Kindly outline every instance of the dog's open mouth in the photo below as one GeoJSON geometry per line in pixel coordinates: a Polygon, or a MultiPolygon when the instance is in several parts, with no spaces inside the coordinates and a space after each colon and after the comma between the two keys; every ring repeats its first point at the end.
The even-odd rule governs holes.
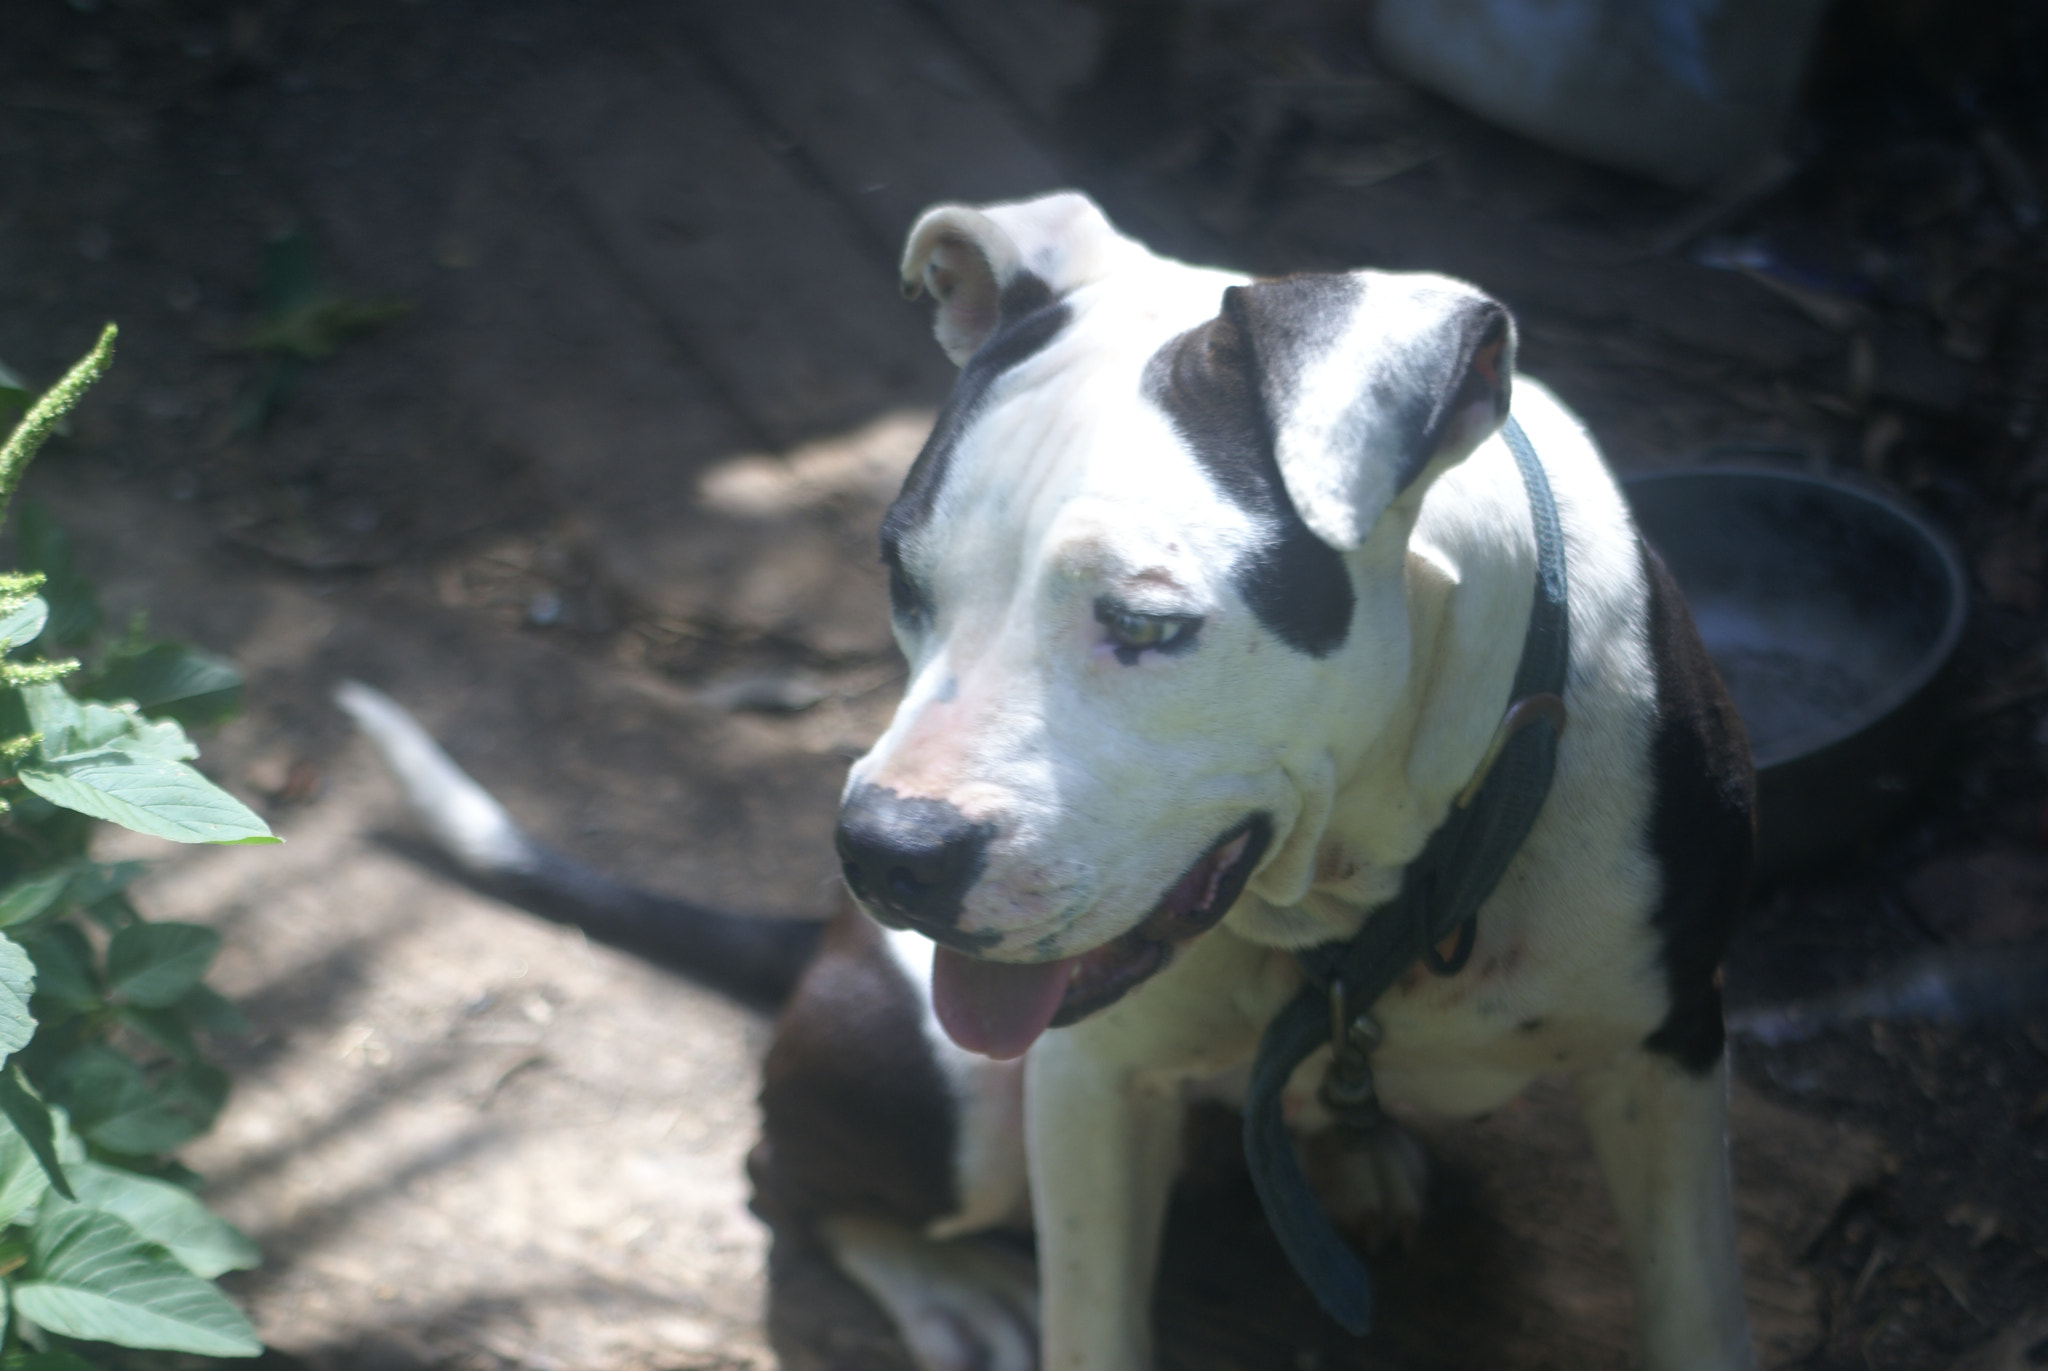
{"type": "Polygon", "coordinates": [[[932,976],[933,1005],[944,1030],[962,1048],[1003,1061],[1021,1056],[1047,1028],[1071,1024],[1110,1005],[1165,966],[1176,945],[1211,929],[1235,902],[1270,841],[1272,824],[1266,814],[1253,814],[1226,832],[1187,870],[1138,927],[1088,952],[1046,963],[1023,965],[983,961],[943,946],[936,948],[932,976]]]}

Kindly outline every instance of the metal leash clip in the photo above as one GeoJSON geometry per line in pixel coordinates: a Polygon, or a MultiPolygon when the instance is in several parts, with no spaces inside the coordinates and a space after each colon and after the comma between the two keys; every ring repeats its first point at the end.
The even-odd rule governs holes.
{"type": "Polygon", "coordinates": [[[1359,1147],[1386,1122],[1371,1071],[1370,1054],[1382,1040],[1381,1028],[1368,1012],[1349,1014],[1342,977],[1332,979],[1328,992],[1332,1056],[1317,1094],[1320,1101],[1332,1116],[1340,1143],[1348,1147],[1359,1147]]]}

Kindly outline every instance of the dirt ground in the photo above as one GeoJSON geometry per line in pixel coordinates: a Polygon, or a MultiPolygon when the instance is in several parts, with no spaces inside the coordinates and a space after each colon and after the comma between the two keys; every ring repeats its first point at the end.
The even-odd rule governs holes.
{"type": "MultiPolygon", "coordinates": [[[[1949,757],[1900,822],[1839,865],[1762,894],[1727,968],[1731,1003],[1750,1008],[1849,985],[1910,953],[2048,938],[2048,658],[2043,657],[2048,461],[2048,256],[2040,243],[2048,125],[2022,55],[2039,33],[1988,4],[1941,30],[1915,5],[1831,27],[1784,166],[1740,196],[1678,195],[1601,173],[1494,132],[1376,73],[1345,4],[1194,5],[1169,29],[1144,7],[958,0],[571,3],[567,0],[36,0],[10,8],[0,49],[0,360],[40,385],[117,319],[119,363],[28,483],[69,529],[116,622],[146,606],[155,626],[236,658],[250,678],[245,715],[207,743],[205,766],[274,822],[284,848],[169,852],[110,834],[106,850],[161,858],[139,896],[151,916],[213,922],[227,935],[215,981],[258,1026],[219,1050],[238,1082],[227,1116],[186,1158],[267,1260],[229,1283],[282,1364],[332,1368],[903,1367],[884,1322],[792,1234],[769,1235],[745,1210],[761,1014],[476,893],[414,855],[397,794],[327,699],[340,678],[366,679],[411,707],[536,835],[620,876],[745,911],[824,914],[832,904],[831,807],[846,763],[881,726],[898,681],[872,530],[950,377],[923,315],[895,293],[896,246],[918,208],[1079,185],[1159,248],[1263,271],[1370,264],[1468,275],[1517,309],[1526,369],[1557,387],[1625,469],[1671,465],[1733,443],[1889,482],[1956,536],[1976,576],[1949,757]]],[[[1798,1045],[1737,1040],[1737,1166],[1752,1303],[1768,1367],[2015,1370],[2048,1331],[2048,1016],[2039,1007],[1968,1026],[1855,1019],[1798,1045]]],[[[1324,1325],[1266,1237],[1242,1173],[1202,1129],[1176,1210],[1160,1308],[1166,1366],[1623,1367],[1627,1302],[1603,1202],[1563,1096],[1547,1089],[1486,1121],[1437,1131],[1439,1222],[1380,1274],[1389,1323],[1363,1348],[1324,1325]]]]}

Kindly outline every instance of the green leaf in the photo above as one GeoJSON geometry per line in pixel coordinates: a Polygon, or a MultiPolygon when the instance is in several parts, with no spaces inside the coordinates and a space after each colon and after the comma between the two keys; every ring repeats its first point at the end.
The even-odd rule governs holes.
{"type": "Polygon", "coordinates": [[[236,843],[270,843],[278,841],[259,817],[195,770],[178,762],[106,748],[18,770],[25,788],[49,802],[143,833],[183,842],[236,843]]]}
{"type": "Polygon", "coordinates": [[[93,1364],[70,1352],[58,1350],[54,1351],[13,1353],[0,1359],[0,1371],[97,1371],[93,1364]]]}
{"type": "Polygon", "coordinates": [[[124,861],[112,863],[82,863],[75,872],[69,894],[73,901],[83,906],[90,906],[113,894],[123,892],[147,870],[147,864],[140,861],[124,861]]]}
{"type": "Polygon", "coordinates": [[[146,864],[137,860],[110,864],[81,862],[65,895],[65,901],[83,908],[94,921],[110,933],[134,922],[139,918],[123,892],[146,870],[146,864]]]}
{"type": "Polygon", "coordinates": [[[68,1128],[62,1126],[62,1115],[55,1111],[29,1088],[16,1066],[0,1074],[0,1114],[29,1149],[41,1168],[50,1187],[67,1199],[74,1197],[60,1159],[69,1146],[76,1146],[68,1128]]]}
{"type": "Polygon", "coordinates": [[[164,1007],[177,1002],[199,983],[221,944],[219,933],[203,926],[171,922],[143,922],[120,929],[109,942],[106,957],[106,977],[109,994],[144,1007],[164,1007]]]}
{"type": "Polygon", "coordinates": [[[61,1111],[52,1111],[30,1096],[30,1103],[41,1111],[41,1124],[51,1136],[38,1145],[25,1135],[6,1114],[0,1114],[0,1225],[7,1225],[40,1201],[52,1189],[51,1176],[56,1173],[69,1182],[76,1179],[79,1167],[85,1164],[84,1147],[71,1133],[61,1111]]]}
{"type": "Polygon", "coordinates": [[[0,1225],[13,1222],[15,1218],[37,1203],[50,1188],[48,1173],[27,1138],[4,1115],[0,1115],[0,1225]]]}
{"type": "MultiPolygon", "coordinates": [[[[110,739],[107,746],[110,750],[141,758],[173,762],[189,760],[198,757],[198,747],[189,740],[180,724],[175,719],[149,720],[128,706],[109,711],[126,716],[127,731],[110,739]]],[[[88,704],[86,708],[90,720],[93,713],[108,707],[88,704]]]]}
{"type": "Polygon", "coordinates": [[[29,1001],[35,988],[36,968],[28,952],[10,939],[0,935],[0,1059],[24,1048],[34,1036],[36,1021],[29,1009],[29,1001]]]}
{"type": "Polygon", "coordinates": [[[119,1020],[180,1061],[196,1062],[201,1060],[203,1055],[191,1027],[184,1018],[173,1009],[121,1005],[115,1010],[119,1020]]]}
{"type": "Polygon", "coordinates": [[[152,1156],[168,1153],[209,1129],[225,1102],[230,1083],[224,1072],[203,1063],[179,1063],[154,1080],[134,1061],[104,1043],[91,1043],[73,1052],[59,1062],[47,1081],[48,1094],[68,1111],[73,1127],[90,1142],[118,1154],[152,1156]]]}
{"type": "Polygon", "coordinates": [[[13,1301],[20,1314],[48,1331],[68,1337],[215,1356],[256,1356],[263,1350],[250,1324],[216,1287],[179,1266],[163,1249],[140,1240],[125,1222],[111,1215],[75,1205],[45,1207],[32,1232],[34,1253],[25,1278],[13,1286],[13,1301]]]}
{"type": "Polygon", "coordinates": [[[92,682],[88,693],[100,698],[132,700],[146,715],[167,717],[193,727],[222,720],[238,709],[243,681],[240,672],[228,661],[178,643],[156,643],[138,653],[124,653],[111,659],[92,682]]]}
{"type": "Polygon", "coordinates": [[[18,559],[23,569],[43,572],[47,578],[41,590],[49,605],[48,636],[57,643],[78,643],[91,636],[102,620],[92,586],[73,564],[69,538],[39,502],[23,500],[16,521],[18,559]]]}
{"type": "Polygon", "coordinates": [[[131,703],[106,704],[77,700],[55,682],[27,685],[20,690],[32,729],[43,735],[37,750],[44,762],[53,764],[94,756],[110,750],[160,760],[179,761],[197,757],[198,751],[175,720],[152,721],[143,716],[131,703]]]}
{"type": "Polygon", "coordinates": [[[141,917],[125,894],[117,894],[104,897],[85,907],[85,912],[96,925],[110,934],[130,924],[141,921],[141,917]]]}
{"type": "Polygon", "coordinates": [[[39,595],[34,595],[0,617],[0,653],[7,652],[31,642],[41,634],[49,618],[49,604],[39,595]]]}
{"type": "Polygon", "coordinates": [[[198,754],[176,720],[148,721],[132,705],[110,706],[75,700],[59,686],[49,683],[23,687],[19,693],[32,729],[41,734],[40,764],[21,766],[17,774],[30,792],[49,802],[138,831],[179,841],[227,843],[275,841],[265,824],[252,811],[182,761],[198,754]]]}
{"type": "Polygon", "coordinates": [[[82,930],[67,921],[56,923],[23,940],[23,946],[34,963],[37,995],[79,1009],[96,1008],[101,1000],[93,950],[82,930]]]}
{"type": "Polygon", "coordinates": [[[172,1009],[194,1028],[218,1038],[232,1038],[246,1036],[253,1029],[250,1021],[239,1007],[202,983],[189,993],[172,1009]]]}
{"type": "Polygon", "coordinates": [[[21,878],[0,891],[0,928],[13,927],[38,917],[57,904],[73,885],[77,875],[76,868],[68,864],[21,878]]]}
{"type": "Polygon", "coordinates": [[[210,1279],[230,1270],[250,1269],[261,1262],[261,1253],[244,1234],[206,1208],[197,1197],[175,1184],[88,1161],[68,1170],[80,1205],[119,1217],[146,1241],[161,1245],[193,1274],[210,1279]]]}
{"type": "Polygon", "coordinates": [[[60,686],[51,682],[22,687],[19,698],[26,709],[30,728],[42,736],[38,749],[45,757],[64,755],[74,750],[73,737],[84,725],[84,715],[78,703],[60,686]]]}

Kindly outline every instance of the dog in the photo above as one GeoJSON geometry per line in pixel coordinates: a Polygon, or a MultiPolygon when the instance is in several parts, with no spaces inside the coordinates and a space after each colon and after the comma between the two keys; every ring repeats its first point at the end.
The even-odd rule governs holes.
{"type": "MultiPolygon", "coordinates": [[[[835,834],[847,886],[863,911],[774,954],[793,981],[763,1068],[763,1135],[750,1164],[762,1213],[807,1228],[886,1309],[926,1371],[1137,1371],[1151,1364],[1150,1293],[1183,1112],[1194,1097],[1239,1097],[1267,1026],[1301,993],[1310,949],[1346,944],[1402,897],[1405,874],[1493,764],[1546,562],[1509,429],[1525,436],[1553,502],[1571,626],[1547,793],[1455,949],[1422,957],[1369,1005],[1371,1082],[1393,1110],[1466,1118],[1499,1107],[1540,1074],[1569,1074],[1614,1201],[1635,1289],[1642,1362],[1653,1371],[1753,1366],[1730,1198],[1719,962],[1744,895],[1753,845],[1753,778],[1741,725],[1670,576],[1641,537],[1591,438],[1554,396],[1514,370],[1515,327],[1501,304],[1443,276],[1366,271],[1262,280],[1165,259],[1120,234],[1084,195],[1061,193],[1019,203],[930,209],[908,235],[904,290],[934,298],[936,339],[961,373],[880,532],[906,688],[887,730],[850,769],[835,834]],[[1032,1226],[1037,1260],[981,1235],[1032,1226]]],[[[1349,1137],[1332,1205],[1385,1231],[1412,1223],[1424,1192],[1420,1150],[1392,1125],[1349,1137]]],[[[1326,1051],[1293,1072],[1287,1122],[1305,1136],[1332,1122],[1313,1085],[1326,1051]]],[[[476,838],[477,869],[534,869],[512,837],[476,838]]]]}
{"type": "MultiPolygon", "coordinates": [[[[1267,1024],[1299,990],[1298,950],[1349,939],[1400,891],[1402,877],[1480,768],[1508,705],[1536,575],[1536,536],[1503,423],[1525,431],[1553,490],[1569,573],[1571,641],[1553,783],[1537,819],[1477,919],[1466,969],[1441,979],[1414,968],[1372,1006],[1379,1095],[1408,1109],[1463,1117],[1498,1107],[1540,1073],[1570,1073],[1616,1205],[1637,1287],[1642,1358],[1657,1370],[1750,1365],[1726,1163],[1723,1040],[1715,969],[1744,894],[1753,842],[1752,780],[1742,729],[1670,578],[1640,537],[1591,439],[1551,394],[1513,373],[1514,327],[1501,305],[1445,277],[1362,272],[1261,281],[1163,259],[1119,234],[1087,198],[1065,193],[1023,203],[931,209],[909,234],[902,281],[936,299],[936,337],[962,374],[881,530],[894,622],[910,675],[892,724],[849,774],[836,836],[849,887],[918,984],[918,1037],[955,1103],[948,1210],[911,1212],[893,1238],[942,1239],[1007,1219],[1028,1196],[1037,1235],[1043,1365],[1121,1371],[1148,1366],[1150,1285],[1184,1100],[1245,1069],[1267,1024]]],[[[1379,1203],[1398,1211],[1417,1204],[1412,1149],[1382,1139],[1358,1169],[1379,1203]]],[[[771,1052],[766,1101],[777,1150],[780,1078],[799,1048],[788,1036],[771,1052]]]]}

